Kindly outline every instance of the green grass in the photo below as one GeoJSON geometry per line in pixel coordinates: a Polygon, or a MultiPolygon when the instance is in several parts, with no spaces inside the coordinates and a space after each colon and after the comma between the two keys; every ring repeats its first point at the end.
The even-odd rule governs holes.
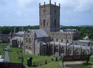
{"type": "Polygon", "coordinates": [[[3,56],[3,60],[5,57],[5,50],[2,49],[4,48],[0,48],[0,56],[1,54],[3,56]]]}
{"type": "MultiPolygon", "coordinates": [[[[74,68],[92,68],[93,66],[92,64],[87,64],[85,63],[79,66],[71,67],[74,68]]],[[[93,56],[91,56],[89,62],[93,62],[93,56]]]]}
{"type": "Polygon", "coordinates": [[[56,62],[54,57],[42,56],[29,55],[26,55],[25,53],[24,57],[25,61],[24,59],[24,64],[27,65],[27,59],[28,57],[32,57],[33,58],[32,63],[33,61],[33,65],[39,66],[37,67],[25,67],[28,68],[59,68],[60,67],[59,62],[60,61],[56,62]],[[48,64],[45,65],[45,59],[47,59],[48,64]],[[54,60],[55,61],[51,61],[52,57],[54,60]]]}
{"type": "Polygon", "coordinates": [[[79,66],[75,66],[71,68],[92,68],[93,67],[92,64],[87,64],[85,63],[79,66]]]}
{"type": "Polygon", "coordinates": [[[93,62],[93,56],[90,57],[90,62],[93,62]]]}
{"type": "Polygon", "coordinates": [[[38,67],[36,68],[60,68],[59,62],[54,62],[56,61],[52,62],[48,64],[38,67]]]}
{"type": "Polygon", "coordinates": [[[9,45],[9,43],[0,43],[0,56],[1,54],[3,56],[3,60],[5,57],[5,47],[9,45]]]}
{"type": "Polygon", "coordinates": [[[5,47],[9,45],[9,43],[0,43],[0,47],[5,47]]]}
{"type": "MultiPolygon", "coordinates": [[[[56,61],[51,61],[51,59],[54,59],[55,60],[55,57],[52,57],[52,56],[36,56],[36,55],[31,55],[31,54],[23,54],[23,57],[24,57],[24,64],[25,64],[26,68],[60,68],[59,61],[57,62],[56,61]],[[37,67],[29,67],[27,66],[27,59],[28,59],[28,57],[32,57],[33,59],[32,59],[32,63],[34,66],[37,66],[37,67]],[[45,60],[47,60],[48,64],[45,64],[45,60]]],[[[22,53],[20,52],[21,49],[18,48],[11,48],[9,49],[11,51],[9,53],[10,61],[15,63],[21,63],[21,60],[17,58],[20,57],[22,55],[22,53]],[[17,53],[17,52],[19,52],[17,53]],[[18,54],[18,53],[20,53],[18,54]]]]}
{"type": "Polygon", "coordinates": [[[19,58],[21,55],[20,50],[22,49],[16,48],[10,48],[9,51],[9,57],[11,62],[17,63],[21,63],[21,60],[19,58]],[[19,54],[18,55],[18,53],[19,53],[19,54]]]}
{"type": "Polygon", "coordinates": [[[28,57],[32,57],[33,59],[33,64],[36,65],[44,65],[45,63],[45,61],[46,59],[48,63],[50,63],[52,58],[54,59],[54,57],[42,56],[29,55],[25,54],[24,57],[25,61],[24,59],[25,62],[23,63],[26,64],[27,63],[27,59],[28,57]]]}
{"type": "MultiPolygon", "coordinates": [[[[61,62],[59,57],[59,61],[55,61],[55,57],[49,56],[39,56],[28,54],[23,54],[24,59],[24,64],[26,67],[27,68],[60,68],[60,64],[58,63],[62,63],[61,62]],[[32,63],[34,65],[36,65],[36,67],[28,67],[27,65],[27,61],[28,57],[32,57],[33,58],[32,63]],[[48,64],[45,64],[45,60],[47,59],[48,64]],[[51,61],[51,59],[54,59],[54,61],[51,61]]],[[[11,62],[20,63],[21,63],[21,60],[17,58],[20,57],[22,54],[20,51],[22,51],[22,49],[16,48],[11,48],[8,50],[10,50],[9,54],[10,60],[11,62]]],[[[90,64],[83,64],[79,66],[74,66],[70,68],[90,68],[93,66],[90,64]]],[[[93,62],[93,57],[90,57],[90,61],[93,62]]]]}

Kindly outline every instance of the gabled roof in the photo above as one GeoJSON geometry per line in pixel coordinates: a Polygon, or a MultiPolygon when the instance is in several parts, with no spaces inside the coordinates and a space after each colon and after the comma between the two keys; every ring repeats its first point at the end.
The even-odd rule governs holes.
{"type": "Polygon", "coordinates": [[[24,35],[24,31],[20,31],[14,34],[18,35],[24,35]]]}
{"type": "Polygon", "coordinates": [[[90,40],[75,40],[78,42],[87,42],[88,43],[92,41],[90,40]]]}
{"type": "Polygon", "coordinates": [[[75,29],[62,29],[64,30],[60,30],[60,32],[77,32],[77,30],[75,29]]]}
{"type": "Polygon", "coordinates": [[[36,33],[36,37],[39,38],[44,37],[48,37],[48,34],[44,31],[46,30],[40,29],[31,29],[32,32],[36,33]]]}

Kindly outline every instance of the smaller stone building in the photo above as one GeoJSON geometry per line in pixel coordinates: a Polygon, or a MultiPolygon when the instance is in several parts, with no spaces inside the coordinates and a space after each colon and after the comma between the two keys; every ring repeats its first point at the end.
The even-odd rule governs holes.
{"type": "Polygon", "coordinates": [[[10,41],[9,42],[10,38],[10,34],[0,34],[0,42],[3,43],[9,43],[10,41]]]}
{"type": "Polygon", "coordinates": [[[46,47],[47,45],[46,41],[47,42],[49,42],[51,39],[46,32],[42,29],[30,29],[32,30],[29,29],[26,33],[25,31],[24,38],[24,53],[27,53],[37,55],[46,55],[47,51],[46,49],[48,48],[46,47]]]}
{"type": "Polygon", "coordinates": [[[60,30],[60,4],[58,5],[57,6],[55,1],[55,4],[52,4],[51,1],[52,0],[50,0],[49,4],[46,4],[44,1],[44,5],[39,4],[39,9],[40,25],[40,29],[30,29],[24,33],[24,40],[23,45],[24,43],[23,49],[24,53],[27,53],[35,55],[45,55],[60,56],[63,54],[66,55],[85,55],[92,54],[93,47],[90,41],[86,40],[80,40],[80,35],[81,35],[79,31],[76,29],[66,29],[60,30]]]}
{"type": "Polygon", "coordinates": [[[10,41],[10,46],[12,47],[16,47],[23,48],[23,41],[24,35],[24,31],[19,31],[19,32],[12,34],[10,41]]]}

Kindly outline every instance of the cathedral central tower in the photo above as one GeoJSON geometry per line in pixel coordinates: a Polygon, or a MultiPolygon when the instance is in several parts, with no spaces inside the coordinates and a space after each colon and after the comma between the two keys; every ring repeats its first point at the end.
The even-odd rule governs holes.
{"type": "Polygon", "coordinates": [[[55,4],[51,4],[51,0],[50,0],[49,4],[45,4],[45,3],[44,1],[44,5],[39,4],[39,12],[40,18],[39,16],[40,20],[40,29],[43,29],[47,32],[56,32],[60,30],[60,4],[58,5],[57,6],[55,1],[55,4]]]}

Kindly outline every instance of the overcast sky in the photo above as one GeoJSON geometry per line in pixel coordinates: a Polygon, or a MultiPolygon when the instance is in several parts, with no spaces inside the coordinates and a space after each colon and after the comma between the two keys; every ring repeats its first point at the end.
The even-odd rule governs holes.
{"type": "MultiPolygon", "coordinates": [[[[35,25],[39,25],[39,1],[42,5],[44,2],[45,1],[47,3],[49,3],[49,0],[4,0],[0,0],[0,26],[21,26],[32,25],[30,26],[35,25]]],[[[60,24],[63,25],[70,26],[85,25],[93,25],[93,0],[51,0],[53,4],[56,2],[58,6],[60,2],[61,6],[61,7],[60,14],[61,12],[60,19],[60,24]]]]}

